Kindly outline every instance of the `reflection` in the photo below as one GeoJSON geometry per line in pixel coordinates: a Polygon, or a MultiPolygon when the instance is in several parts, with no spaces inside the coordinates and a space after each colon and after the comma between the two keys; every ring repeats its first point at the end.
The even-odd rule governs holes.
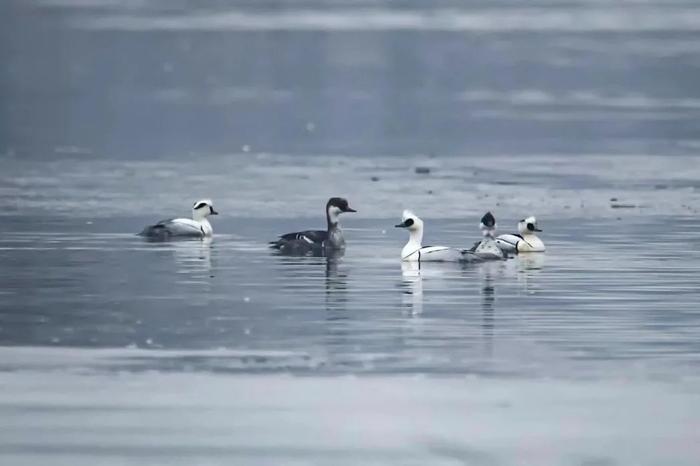
{"type": "Polygon", "coordinates": [[[508,273],[508,263],[513,261],[510,260],[506,261],[496,261],[480,263],[475,267],[464,267],[464,279],[469,280],[475,280],[479,283],[481,318],[481,322],[480,326],[483,345],[483,355],[488,358],[493,357],[493,343],[496,321],[496,305],[498,289],[497,286],[508,273]]]}
{"type": "Polygon", "coordinates": [[[347,311],[348,298],[347,272],[339,267],[344,254],[341,249],[326,257],[325,274],[325,331],[326,335],[325,339],[327,355],[330,361],[340,358],[349,350],[353,336],[348,326],[349,322],[347,311]]]}
{"type": "Polygon", "coordinates": [[[421,266],[420,262],[407,262],[403,261],[401,264],[402,272],[402,289],[403,287],[402,301],[403,305],[410,310],[411,315],[417,316],[423,314],[423,278],[421,272],[421,266]]]}
{"type": "Polygon", "coordinates": [[[321,278],[318,273],[321,267],[325,267],[325,274],[324,276],[327,287],[334,288],[333,283],[328,283],[337,272],[339,263],[344,255],[344,250],[337,250],[329,254],[307,255],[295,255],[281,254],[275,251],[272,255],[276,258],[276,263],[280,266],[278,270],[286,279],[280,280],[277,286],[283,288],[297,290],[300,285],[314,288],[320,290],[321,284],[316,281],[321,278]]]}
{"type": "Polygon", "coordinates": [[[179,272],[184,272],[205,275],[210,278],[211,277],[212,263],[211,255],[212,245],[212,237],[207,237],[199,240],[179,241],[175,241],[168,243],[171,246],[179,272]]]}
{"type": "Polygon", "coordinates": [[[512,260],[508,261],[509,271],[509,276],[514,276],[519,285],[527,292],[532,293],[536,292],[539,288],[536,278],[544,268],[546,255],[542,253],[532,253],[528,254],[519,254],[512,260]]]}
{"type": "Polygon", "coordinates": [[[533,253],[531,254],[519,254],[516,261],[518,265],[519,270],[524,271],[531,271],[536,273],[542,269],[543,269],[545,262],[546,254],[538,253],[533,253]]]}
{"type": "Polygon", "coordinates": [[[484,354],[490,358],[493,354],[493,336],[495,324],[495,312],[496,290],[494,283],[494,272],[498,274],[498,270],[494,270],[494,264],[484,264],[481,291],[482,322],[481,325],[484,344],[484,354]]]}
{"type": "MultiPolygon", "coordinates": [[[[325,284],[326,300],[326,308],[328,312],[340,310],[344,312],[347,302],[347,274],[344,270],[339,272],[339,265],[344,255],[344,250],[339,250],[329,253],[326,257],[325,284]]],[[[339,317],[345,319],[344,315],[339,317]]]]}

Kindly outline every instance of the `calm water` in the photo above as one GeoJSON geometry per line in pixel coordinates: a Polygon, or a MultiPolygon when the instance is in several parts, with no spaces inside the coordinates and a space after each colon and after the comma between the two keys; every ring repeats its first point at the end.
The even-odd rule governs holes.
{"type": "MultiPolygon", "coordinates": [[[[548,254],[520,257],[504,262],[464,266],[453,264],[424,264],[420,269],[400,264],[396,257],[406,239],[405,232],[387,228],[395,219],[346,221],[349,248],[343,258],[285,258],[271,254],[258,238],[294,221],[246,221],[250,236],[220,233],[211,241],[149,243],[130,233],[59,233],[61,221],[44,226],[50,231],[6,233],[0,243],[3,266],[2,340],[6,345],[105,348],[126,348],[123,354],[106,352],[117,368],[143,370],[292,373],[297,374],[393,373],[466,374],[522,378],[561,377],[579,379],[683,379],[694,374],[700,365],[697,265],[700,261],[700,246],[677,247],[700,229],[697,218],[672,218],[547,222],[548,254]],[[673,221],[673,232],[663,225],[673,221]]],[[[427,225],[438,232],[428,236],[446,244],[466,244],[463,222],[434,220],[427,225]]],[[[217,223],[219,229],[235,228],[234,220],[217,223]]],[[[11,359],[2,364],[18,369],[11,359]]]]}
{"type": "Polygon", "coordinates": [[[236,464],[497,465],[696,465],[700,459],[700,216],[700,127],[700,6],[686,1],[458,2],[313,1],[287,2],[124,0],[11,0],[0,3],[0,417],[0,463],[12,465],[236,464]],[[412,208],[427,221],[426,243],[469,247],[478,237],[478,219],[489,208],[503,232],[526,214],[538,215],[548,253],[477,265],[428,264],[415,271],[397,261],[406,233],[393,228],[404,208],[412,208]],[[330,195],[345,195],[359,212],[342,218],[349,246],[344,256],[332,259],[279,257],[265,246],[279,233],[323,225],[323,206],[330,195]],[[144,225],[168,216],[187,215],[193,200],[210,196],[222,215],[212,220],[216,236],[210,241],[147,242],[135,235],[144,225]]]}

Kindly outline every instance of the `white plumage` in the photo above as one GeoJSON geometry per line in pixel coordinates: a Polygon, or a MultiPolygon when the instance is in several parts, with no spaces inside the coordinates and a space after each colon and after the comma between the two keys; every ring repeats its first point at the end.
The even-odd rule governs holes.
{"type": "Polygon", "coordinates": [[[518,234],[507,234],[499,235],[496,239],[496,243],[500,249],[507,253],[545,252],[545,246],[543,242],[535,233],[543,231],[538,227],[537,220],[533,215],[519,221],[517,226],[518,234]]]}
{"type": "Polygon", "coordinates": [[[168,239],[172,237],[196,237],[200,238],[209,237],[213,234],[213,229],[207,218],[210,215],[218,215],[218,212],[214,210],[212,201],[208,199],[204,199],[194,203],[192,211],[193,219],[183,218],[178,218],[163,220],[154,225],[148,226],[139,234],[151,238],[164,239],[168,239]]]}

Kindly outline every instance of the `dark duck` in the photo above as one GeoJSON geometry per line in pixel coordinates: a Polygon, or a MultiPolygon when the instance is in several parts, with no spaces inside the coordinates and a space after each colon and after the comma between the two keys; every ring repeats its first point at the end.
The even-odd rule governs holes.
{"type": "Polygon", "coordinates": [[[270,243],[272,248],[278,250],[283,254],[294,255],[321,255],[345,249],[345,241],[339,223],[339,218],[340,214],[350,212],[356,212],[356,210],[350,207],[346,199],[338,197],[333,197],[328,200],[325,210],[326,214],[327,226],[326,230],[310,230],[288,233],[280,236],[278,240],[270,243]]]}

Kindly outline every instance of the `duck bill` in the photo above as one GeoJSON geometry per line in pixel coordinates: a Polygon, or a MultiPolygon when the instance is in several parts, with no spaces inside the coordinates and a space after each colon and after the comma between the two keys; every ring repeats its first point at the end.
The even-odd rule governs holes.
{"type": "Polygon", "coordinates": [[[544,230],[537,228],[536,228],[532,231],[538,232],[542,232],[544,230]]]}
{"type": "Polygon", "coordinates": [[[397,224],[393,226],[396,228],[406,228],[408,227],[404,224],[406,223],[400,223],[402,224],[397,224]]]}
{"type": "Polygon", "coordinates": [[[212,208],[210,212],[210,215],[219,215],[218,211],[217,211],[212,208]]]}
{"type": "Polygon", "coordinates": [[[353,213],[358,212],[355,209],[348,207],[344,210],[344,212],[348,212],[353,213]]]}

